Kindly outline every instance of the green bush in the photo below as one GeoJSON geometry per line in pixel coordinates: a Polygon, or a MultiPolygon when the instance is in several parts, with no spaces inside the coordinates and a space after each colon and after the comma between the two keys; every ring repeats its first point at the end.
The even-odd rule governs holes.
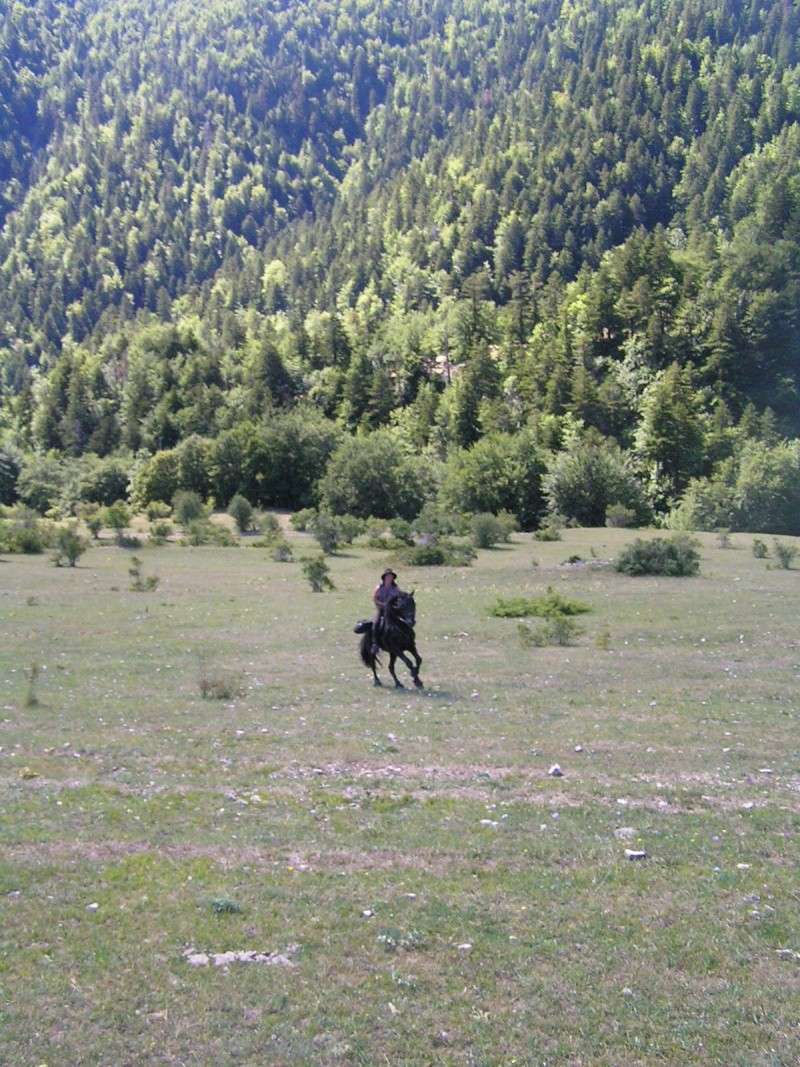
{"type": "Polygon", "coordinates": [[[323,508],[335,515],[351,514],[363,518],[373,515],[383,517],[399,516],[410,519],[419,512],[428,489],[432,488],[430,466],[417,457],[407,457],[390,431],[379,430],[367,435],[346,438],[333,454],[319,484],[320,500],[323,508]]]}
{"type": "Polygon", "coordinates": [[[321,510],[314,517],[309,526],[309,530],[317,541],[324,554],[329,555],[334,553],[339,546],[340,538],[340,532],[337,520],[334,516],[321,510]]]}
{"type": "Polygon", "coordinates": [[[561,530],[564,524],[564,519],[561,515],[552,514],[542,526],[534,532],[534,539],[540,542],[555,542],[561,540],[561,530]]]}
{"type": "Polygon", "coordinates": [[[150,533],[150,541],[156,545],[162,545],[166,543],[173,532],[173,526],[169,521],[161,520],[156,522],[151,526],[150,533]]]}
{"type": "Polygon", "coordinates": [[[77,561],[85,552],[88,546],[85,539],[81,537],[74,526],[57,527],[54,537],[52,560],[55,566],[60,567],[65,564],[70,567],[74,567],[77,561]]]}
{"type": "Polygon", "coordinates": [[[172,514],[172,510],[171,506],[163,501],[157,500],[151,502],[147,505],[146,512],[146,516],[151,523],[161,519],[169,518],[172,514]]]}
{"type": "Polygon", "coordinates": [[[512,534],[520,530],[520,524],[515,515],[508,511],[501,511],[496,515],[496,519],[500,527],[501,535],[501,540],[506,543],[511,542],[512,534]]]}
{"type": "Polygon", "coordinates": [[[131,518],[130,511],[126,503],[121,500],[119,500],[106,508],[103,517],[104,525],[116,532],[118,544],[120,543],[125,530],[129,524],[131,518]]]}
{"type": "Polygon", "coordinates": [[[758,538],[754,538],[752,545],[752,553],[755,558],[760,559],[767,558],[769,554],[767,545],[764,541],[758,538]]]}
{"type": "Polygon", "coordinates": [[[790,570],[793,560],[797,557],[799,549],[793,545],[788,545],[774,537],[773,544],[775,558],[780,568],[790,570]]]}
{"type": "Polygon", "coordinates": [[[293,552],[291,547],[286,540],[281,540],[274,543],[272,547],[272,559],[277,562],[293,562],[293,552]]]}
{"type": "Polygon", "coordinates": [[[395,518],[389,520],[388,526],[393,539],[397,542],[403,543],[409,545],[413,544],[412,525],[408,520],[401,518],[395,518]]]}
{"type": "Polygon", "coordinates": [[[637,518],[635,510],[618,503],[615,503],[608,506],[606,510],[605,525],[612,528],[631,528],[637,525],[637,518]]]}
{"type": "Polygon", "coordinates": [[[333,590],[335,586],[329,575],[329,568],[323,556],[311,558],[305,558],[302,562],[303,572],[314,592],[320,592],[326,589],[333,590]]]}
{"type": "Polygon", "coordinates": [[[129,575],[131,579],[130,590],[138,592],[152,592],[158,587],[160,580],[158,576],[154,575],[144,575],[142,569],[142,561],[134,555],[131,559],[131,564],[129,568],[129,575]]]}
{"type": "Polygon", "coordinates": [[[263,543],[271,543],[282,536],[282,532],[280,522],[276,515],[268,512],[261,515],[258,521],[258,526],[262,536],[263,543]]]}
{"type": "Polygon", "coordinates": [[[216,545],[222,547],[236,547],[238,543],[237,539],[227,527],[212,522],[206,518],[192,520],[185,529],[184,543],[194,547],[198,547],[206,545],[216,545]]]}
{"type": "Polygon", "coordinates": [[[549,585],[544,596],[529,598],[520,596],[512,597],[499,597],[489,609],[489,613],[495,617],[516,618],[531,616],[539,616],[548,617],[554,615],[572,616],[589,612],[591,609],[589,605],[581,601],[563,597],[549,585]]]}
{"type": "Polygon", "coordinates": [[[206,514],[206,510],[198,493],[190,490],[180,490],[172,497],[172,505],[174,517],[179,524],[185,527],[198,520],[202,520],[206,514]]]}
{"type": "Polygon", "coordinates": [[[404,563],[413,566],[468,566],[476,557],[475,549],[470,544],[459,544],[446,539],[442,539],[436,543],[409,547],[401,552],[400,556],[404,563]]]}
{"type": "Polygon", "coordinates": [[[253,528],[254,520],[254,509],[249,500],[241,494],[237,493],[231,500],[228,507],[228,514],[233,518],[239,532],[242,534],[246,533],[253,528]]]}
{"type": "Polygon", "coordinates": [[[294,529],[300,532],[305,532],[308,528],[310,524],[317,514],[316,508],[304,508],[294,513],[290,518],[290,523],[294,529]]]}
{"type": "MultiPolygon", "coordinates": [[[[340,542],[344,544],[350,544],[365,530],[365,521],[353,515],[341,515],[336,517],[336,524],[340,542]]],[[[402,522],[405,520],[394,520],[402,522]]]]}
{"type": "Polygon", "coordinates": [[[503,527],[495,515],[488,513],[473,515],[471,522],[471,537],[476,548],[489,549],[503,539],[503,527]]]}
{"type": "Polygon", "coordinates": [[[699,543],[686,535],[676,535],[670,538],[656,538],[649,540],[637,539],[626,547],[614,562],[614,568],[619,572],[634,576],[648,575],[679,576],[692,576],[698,573],[700,564],[699,543]]]}
{"type": "Polygon", "coordinates": [[[542,647],[551,645],[564,646],[571,644],[574,638],[583,632],[582,628],[570,617],[566,615],[556,614],[546,618],[544,622],[533,629],[524,623],[518,624],[517,630],[522,647],[542,647]]]}

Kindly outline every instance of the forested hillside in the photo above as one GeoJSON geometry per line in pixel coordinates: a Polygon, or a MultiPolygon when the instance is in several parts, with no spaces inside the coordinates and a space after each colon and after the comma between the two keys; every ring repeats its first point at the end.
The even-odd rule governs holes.
{"type": "Polygon", "coordinates": [[[322,502],[337,510],[376,511],[374,490],[344,497],[336,490],[376,464],[401,487],[380,506],[413,514],[429,497],[457,510],[511,510],[530,526],[550,507],[580,522],[602,522],[609,505],[676,524],[800,530],[800,285],[800,6],[787,0],[463,0],[399,3],[394,0],[210,0],[200,7],[185,0],[20,0],[9,5],[0,22],[0,499],[62,509],[131,492],[141,504],[191,487],[223,504],[238,490],[264,506],[322,502]]]}

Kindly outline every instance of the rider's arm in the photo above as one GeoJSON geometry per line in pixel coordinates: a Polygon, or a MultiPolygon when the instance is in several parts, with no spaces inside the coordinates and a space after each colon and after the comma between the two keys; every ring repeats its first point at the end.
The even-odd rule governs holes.
{"type": "Polygon", "coordinates": [[[379,608],[382,606],[378,595],[381,587],[379,583],[375,588],[373,595],[373,599],[375,606],[379,608]]]}

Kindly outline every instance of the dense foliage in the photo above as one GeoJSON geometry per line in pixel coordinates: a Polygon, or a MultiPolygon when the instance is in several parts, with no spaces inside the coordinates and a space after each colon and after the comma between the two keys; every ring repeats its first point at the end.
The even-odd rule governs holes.
{"type": "Polygon", "coordinates": [[[514,513],[525,527],[536,526],[549,506],[575,522],[602,523],[609,509],[625,508],[639,522],[671,512],[676,525],[715,524],[790,533],[797,509],[776,503],[800,427],[800,100],[799,9],[781,0],[742,4],[727,0],[576,0],[294,1],[82,0],[14,0],[0,24],[0,502],[71,509],[80,499],[108,505],[127,493],[138,506],[190,490],[225,507],[239,493],[255,506],[324,507],[361,516],[415,515],[430,497],[459,510],[514,513]]]}

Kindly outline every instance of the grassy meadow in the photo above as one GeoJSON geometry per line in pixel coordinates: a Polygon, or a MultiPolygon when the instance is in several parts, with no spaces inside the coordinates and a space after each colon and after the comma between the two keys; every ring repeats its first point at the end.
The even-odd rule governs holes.
{"type": "MultiPolygon", "coordinates": [[[[398,567],[403,588],[416,588],[424,691],[376,689],[358,657],[354,622],[370,612],[370,591],[391,556],[355,545],[329,560],[336,591],[313,594],[296,563],[273,563],[267,549],[160,547],[140,550],[144,573],[161,577],[154,593],[129,590],[130,553],[109,543],[91,548],[75,569],[53,567],[45,555],[0,560],[0,1063],[9,1067],[97,1065],[518,1065],[789,1067],[800,1062],[800,629],[800,571],[771,569],[751,555],[751,537],[733,534],[730,549],[704,534],[701,576],[687,579],[628,578],[601,566],[563,565],[570,555],[609,560],[634,533],[604,529],[566,531],[561,542],[539,543],[522,534],[463,569],[398,567]],[[549,585],[592,606],[572,647],[523,648],[515,620],[488,616],[496,596],[543,594],[549,585]],[[192,965],[189,954],[255,950],[277,956],[266,961],[192,965]],[[227,679],[229,697],[203,699],[201,682],[227,679]],[[625,849],[646,850],[645,860],[626,860],[625,849]]],[[[289,533],[297,557],[312,547],[306,535],[289,533]]]]}

